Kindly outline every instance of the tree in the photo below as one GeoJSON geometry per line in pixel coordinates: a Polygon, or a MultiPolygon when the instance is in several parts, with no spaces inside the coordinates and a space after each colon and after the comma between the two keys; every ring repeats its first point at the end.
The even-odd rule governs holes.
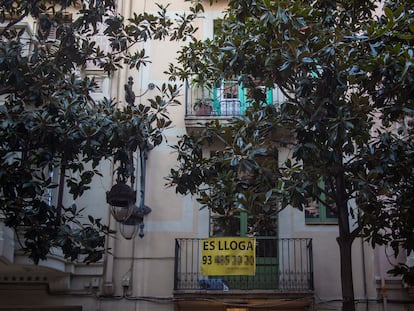
{"type": "Polygon", "coordinates": [[[125,66],[138,70],[149,61],[144,49],[137,48],[137,43],[149,40],[179,40],[191,35],[194,30],[190,22],[196,16],[192,14],[166,18],[166,7],[159,5],[159,13],[155,15],[145,13],[135,14],[128,20],[116,14],[115,1],[38,0],[34,1],[1,1],[0,20],[3,24],[0,30],[0,94],[5,103],[0,106],[0,201],[1,217],[6,225],[15,229],[20,240],[22,248],[35,263],[45,259],[52,248],[60,248],[67,259],[76,260],[83,254],[85,262],[99,261],[105,251],[104,239],[109,229],[101,220],[88,216],[89,223],[80,217],[82,210],[74,206],[63,206],[62,195],[64,185],[75,199],[87,191],[94,176],[100,175],[99,164],[107,158],[118,164],[117,173],[124,178],[130,177],[128,167],[131,160],[131,154],[149,142],[157,147],[163,140],[162,131],[171,125],[167,111],[168,106],[177,104],[178,87],[171,85],[164,85],[159,88],[160,94],[146,104],[120,106],[112,100],[95,101],[90,94],[97,86],[94,80],[81,74],[89,61],[101,67],[110,75],[115,71],[125,66]],[[31,38],[25,29],[17,26],[28,17],[38,21],[38,32],[31,38]],[[103,31],[110,43],[110,52],[105,52],[93,38],[98,31],[103,31]],[[50,193],[59,186],[58,200],[50,200],[50,193]],[[73,22],[68,22],[66,13],[69,9],[75,12],[73,22]],[[52,29],[56,29],[56,40],[51,41],[47,38],[52,29]],[[53,171],[60,175],[60,182],[55,182],[52,178],[53,171]]]}
{"type": "Polygon", "coordinates": [[[169,183],[176,186],[176,191],[181,194],[191,193],[198,194],[198,200],[203,206],[220,215],[223,222],[228,223],[235,214],[241,211],[246,212],[254,218],[249,234],[258,233],[259,229],[264,227],[265,222],[280,211],[279,192],[275,186],[279,179],[278,164],[278,151],[272,139],[276,134],[278,122],[272,118],[276,115],[274,106],[269,106],[260,111],[250,110],[246,115],[234,120],[228,125],[221,125],[218,121],[212,122],[200,136],[184,135],[174,147],[181,165],[179,170],[172,169],[169,177],[169,183]],[[203,156],[203,148],[215,144],[214,151],[208,159],[203,156]]]}
{"type": "MultiPolygon", "coordinates": [[[[195,40],[181,50],[180,68],[169,68],[174,79],[193,79],[206,85],[237,77],[259,109],[218,129],[217,123],[209,125],[199,138],[185,135],[175,148],[178,152],[179,167],[171,170],[168,182],[179,193],[201,194],[200,201],[212,210],[221,204],[214,195],[224,183],[231,183],[228,201],[233,202],[233,207],[249,209],[248,204],[239,200],[248,188],[237,187],[241,181],[221,178],[230,171],[237,172],[247,163],[254,168],[262,166],[251,151],[261,147],[267,154],[275,135],[260,135],[255,145],[248,139],[249,123],[260,114],[264,117],[262,123],[275,131],[282,128],[291,130],[292,138],[292,157],[274,172],[275,176],[273,183],[264,185],[259,175],[256,181],[265,186],[259,192],[269,193],[269,197],[278,196],[282,209],[289,205],[303,210],[310,200],[318,202],[337,215],[343,304],[343,310],[355,310],[354,299],[351,246],[356,237],[363,237],[373,245],[390,244],[396,255],[403,250],[409,253],[414,250],[413,225],[413,130],[412,119],[414,111],[412,82],[414,78],[412,44],[414,37],[412,6],[409,1],[388,1],[378,17],[373,14],[377,1],[267,1],[234,0],[230,2],[214,40],[195,40]],[[259,86],[277,87],[284,92],[287,99],[278,110],[268,113],[267,107],[260,108],[263,95],[259,86]],[[214,137],[221,139],[223,133],[232,138],[233,144],[224,144],[228,148],[218,157],[204,158],[201,152],[203,145],[214,137]],[[213,195],[206,199],[210,191],[213,195]]],[[[399,263],[392,272],[403,276],[405,281],[413,284],[413,268],[399,263]]],[[[256,124],[250,131],[260,133],[262,127],[256,124]]],[[[267,206],[264,199],[258,205],[267,206]]]]}

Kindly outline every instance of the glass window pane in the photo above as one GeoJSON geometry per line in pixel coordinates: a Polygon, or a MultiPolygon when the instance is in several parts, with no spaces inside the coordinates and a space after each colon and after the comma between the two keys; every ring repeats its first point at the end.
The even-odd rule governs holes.
{"type": "Polygon", "coordinates": [[[240,219],[241,218],[237,217],[214,216],[210,218],[210,236],[214,237],[235,236],[239,236],[240,234],[240,219]]]}

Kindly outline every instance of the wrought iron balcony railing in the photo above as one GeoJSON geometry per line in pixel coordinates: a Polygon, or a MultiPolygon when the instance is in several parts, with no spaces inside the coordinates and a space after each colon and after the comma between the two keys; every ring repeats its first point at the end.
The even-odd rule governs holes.
{"type": "MultiPolygon", "coordinates": [[[[247,91],[235,80],[233,81],[224,81],[212,88],[201,87],[186,85],[185,92],[186,116],[200,118],[210,117],[214,118],[221,117],[227,118],[229,117],[243,115],[251,105],[251,103],[247,97],[247,91]]],[[[278,105],[284,101],[284,96],[279,89],[267,89],[263,88],[263,92],[265,97],[264,104],[269,104],[278,105]]]]}
{"type": "Polygon", "coordinates": [[[308,292],[313,290],[312,240],[305,238],[284,239],[268,238],[256,238],[256,272],[254,276],[219,276],[209,277],[201,275],[200,268],[201,251],[200,244],[200,239],[194,238],[182,238],[176,240],[175,251],[174,289],[177,291],[182,290],[186,291],[197,290],[270,290],[282,292],[308,292]]]}

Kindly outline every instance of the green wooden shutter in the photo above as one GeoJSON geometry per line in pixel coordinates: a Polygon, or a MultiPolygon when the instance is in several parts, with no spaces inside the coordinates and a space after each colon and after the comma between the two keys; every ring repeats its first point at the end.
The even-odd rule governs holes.
{"type": "Polygon", "coordinates": [[[221,114],[220,101],[218,88],[220,88],[220,85],[218,85],[213,88],[213,111],[214,109],[219,117],[221,114]]]}
{"type": "Polygon", "coordinates": [[[242,84],[239,84],[238,89],[238,98],[240,102],[240,113],[241,115],[244,114],[248,106],[248,104],[246,94],[246,90],[247,89],[243,88],[242,84]]]}
{"type": "Polygon", "coordinates": [[[271,105],[273,102],[273,89],[269,89],[267,92],[266,97],[266,104],[271,105]]]}

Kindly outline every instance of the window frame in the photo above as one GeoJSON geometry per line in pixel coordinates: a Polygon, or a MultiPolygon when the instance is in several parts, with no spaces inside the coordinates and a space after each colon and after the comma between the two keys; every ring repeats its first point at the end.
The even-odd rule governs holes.
{"type": "MultiPolygon", "coordinates": [[[[231,235],[221,235],[214,234],[213,227],[214,225],[212,220],[220,218],[225,216],[209,211],[209,237],[249,237],[248,233],[249,219],[253,219],[255,215],[250,215],[245,211],[240,211],[239,214],[230,216],[234,219],[238,219],[238,228],[239,232],[235,234],[231,235]]],[[[262,237],[260,238],[269,237],[278,237],[278,214],[276,214],[271,216],[272,219],[274,219],[274,229],[275,235],[255,235],[255,237],[262,237]]]]}
{"type": "MultiPolygon", "coordinates": [[[[319,200],[309,200],[308,204],[304,209],[305,224],[308,225],[316,224],[329,225],[337,225],[338,223],[338,218],[336,217],[329,217],[328,215],[328,211],[327,206],[323,203],[321,203],[326,201],[326,195],[322,192],[319,197],[319,200]],[[319,212],[317,217],[308,217],[309,213],[308,211],[311,204],[313,205],[316,204],[316,207],[318,211],[319,212]]],[[[326,189],[325,183],[322,179],[318,182],[318,186],[322,189],[326,189]]]]}

